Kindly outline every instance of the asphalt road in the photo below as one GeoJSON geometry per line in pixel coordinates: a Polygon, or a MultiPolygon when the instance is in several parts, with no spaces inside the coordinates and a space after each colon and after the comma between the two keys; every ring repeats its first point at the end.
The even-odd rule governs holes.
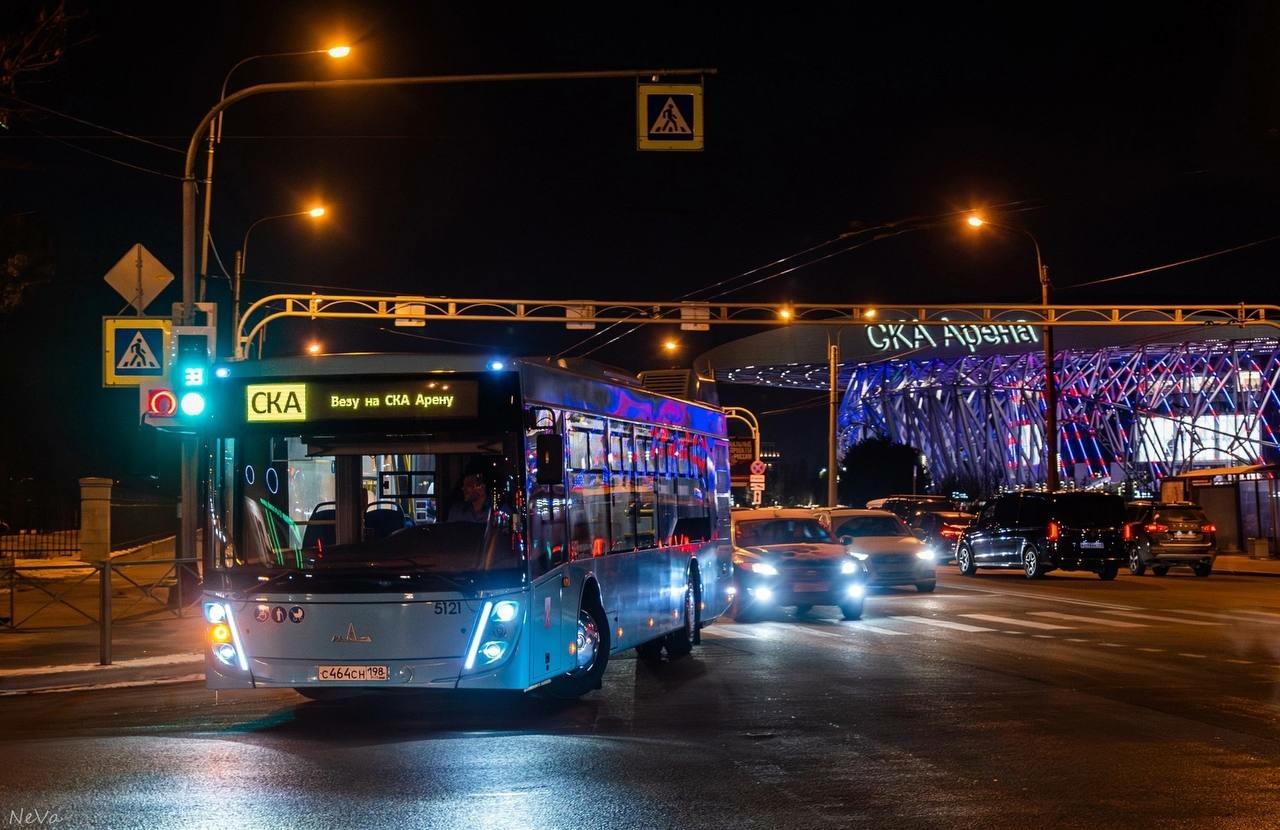
{"type": "Polygon", "coordinates": [[[57,816],[61,827],[737,828],[1273,828],[1280,814],[1279,583],[1264,578],[1178,574],[1103,582],[1090,575],[1055,575],[1030,583],[1015,571],[962,578],[948,567],[935,594],[895,591],[870,596],[861,622],[840,622],[836,609],[710,628],[692,658],[653,666],[621,654],[609,666],[605,690],[566,705],[503,696],[364,698],[339,704],[309,702],[291,692],[211,692],[193,684],[12,697],[1,701],[0,825],[22,816],[57,816]]]}

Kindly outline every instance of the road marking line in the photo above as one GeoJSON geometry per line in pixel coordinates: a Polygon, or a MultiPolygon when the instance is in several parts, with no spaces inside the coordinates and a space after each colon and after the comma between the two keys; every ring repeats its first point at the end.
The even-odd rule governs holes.
{"type": "Polygon", "coordinates": [[[864,630],[873,633],[894,636],[906,636],[907,632],[900,631],[882,628],[859,621],[850,623],[849,627],[859,630],[864,630]]]}
{"type": "Polygon", "coordinates": [[[990,632],[994,629],[943,620],[939,620],[915,616],[891,616],[890,619],[921,624],[930,626],[969,632],[990,632]]]}
{"type": "Polygon", "coordinates": [[[1095,618],[1056,612],[1041,611],[1039,612],[1029,612],[1029,615],[1080,622],[1093,623],[1116,628],[1126,628],[1147,627],[1145,624],[1095,618]]]}
{"type": "Polygon", "coordinates": [[[1127,611],[1117,611],[1105,610],[1101,612],[1128,618],[1135,618],[1192,625],[1207,626],[1216,626],[1223,625],[1223,623],[1197,620],[1188,620],[1165,616],[1138,613],[1127,611]]]}
{"type": "Polygon", "coordinates": [[[1136,649],[1143,652],[1154,653],[1162,653],[1166,650],[1160,648],[1148,647],[1141,647],[1136,649]]]}
{"type": "Polygon", "coordinates": [[[1206,659],[1206,655],[1193,653],[1187,653],[1181,652],[1176,655],[1178,656],[1197,659],[1206,659]]]}
{"type": "Polygon", "coordinates": [[[981,620],[986,622],[1001,623],[1010,625],[1027,627],[1042,630],[1070,630],[1071,626],[1066,626],[1048,623],[1037,622],[984,614],[961,614],[962,617],[981,620]]]}
{"type": "Polygon", "coordinates": [[[795,627],[795,630],[811,635],[832,638],[841,638],[842,635],[830,632],[824,631],[801,625],[795,627]]]}
{"type": "Polygon", "coordinates": [[[754,639],[756,635],[728,628],[722,628],[718,626],[714,626],[704,630],[703,634],[733,639],[739,638],[754,639]]]}

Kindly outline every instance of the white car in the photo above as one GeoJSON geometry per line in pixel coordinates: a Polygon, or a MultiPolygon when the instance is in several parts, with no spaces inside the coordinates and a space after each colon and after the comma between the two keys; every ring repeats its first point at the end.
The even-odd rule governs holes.
{"type": "Polygon", "coordinates": [[[895,514],[885,510],[878,510],[836,507],[832,508],[815,508],[814,513],[830,531],[832,536],[846,546],[847,550],[866,565],[868,572],[868,585],[878,587],[902,585],[914,585],[919,592],[932,592],[936,586],[936,566],[938,551],[916,536],[907,524],[895,514]]]}
{"type": "Polygon", "coordinates": [[[863,609],[866,575],[866,566],[830,535],[811,510],[803,508],[733,510],[731,514],[731,535],[733,546],[734,595],[732,610],[737,621],[748,621],[776,607],[795,606],[797,613],[805,613],[815,606],[839,606],[845,620],[859,620],[863,609]]]}

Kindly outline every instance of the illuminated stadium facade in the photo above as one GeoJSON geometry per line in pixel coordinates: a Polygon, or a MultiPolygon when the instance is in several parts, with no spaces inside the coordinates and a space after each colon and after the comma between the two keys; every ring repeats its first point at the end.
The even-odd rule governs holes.
{"type": "MultiPolygon", "coordinates": [[[[884,322],[863,327],[779,329],[724,345],[703,356],[720,382],[828,390],[830,340],[839,339],[839,454],[863,439],[877,437],[916,447],[925,455],[933,481],[988,492],[1007,487],[1042,486],[1045,480],[1043,343],[1039,326],[1030,324],[919,326],[909,322],[884,322]]],[[[1057,371],[1060,479],[1065,487],[1109,487],[1128,482],[1138,491],[1158,492],[1161,478],[1199,469],[1273,463],[1280,459],[1273,427],[1280,415],[1280,332],[1269,326],[1054,328],[1057,371]]]]}

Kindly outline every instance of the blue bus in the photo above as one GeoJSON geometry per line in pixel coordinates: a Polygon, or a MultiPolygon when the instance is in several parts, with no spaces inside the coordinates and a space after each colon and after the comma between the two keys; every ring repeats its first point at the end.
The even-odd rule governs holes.
{"type": "Polygon", "coordinates": [[[220,368],[210,394],[212,414],[200,438],[205,503],[203,609],[207,625],[206,674],[208,688],[292,688],[311,698],[337,697],[368,689],[521,690],[572,699],[599,687],[610,655],[632,647],[645,659],[686,656],[700,639],[700,630],[728,608],[731,586],[729,466],[725,416],[716,405],[649,392],[632,376],[586,361],[523,358],[504,366],[475,357],[357,354],[238,362],[220,368]]]}

